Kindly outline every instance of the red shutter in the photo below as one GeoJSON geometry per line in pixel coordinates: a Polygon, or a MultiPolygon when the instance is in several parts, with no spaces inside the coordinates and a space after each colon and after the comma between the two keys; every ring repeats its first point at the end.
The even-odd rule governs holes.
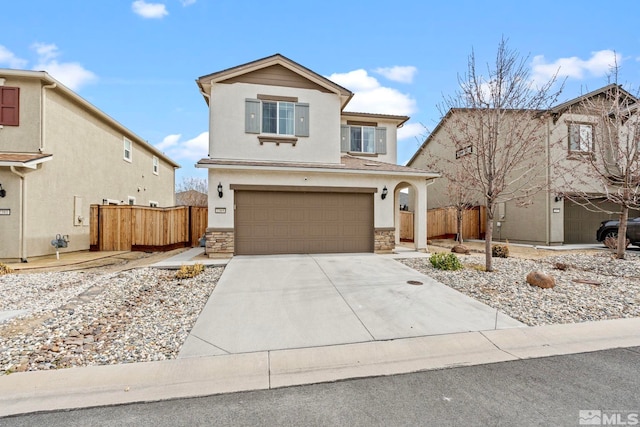
{"type": "Polygon", "coordinates": [[[19,94],[20,88],[16,87],[8,87],[0,86],[0,125],[15,126],[19,126],[19,94]]]}

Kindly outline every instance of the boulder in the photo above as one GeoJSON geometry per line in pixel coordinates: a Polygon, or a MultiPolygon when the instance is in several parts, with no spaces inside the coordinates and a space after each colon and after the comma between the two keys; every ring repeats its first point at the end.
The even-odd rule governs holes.
{"type": "Polygon", "coordinates": [[[470,252],[469,248],[467,246],[460,244],[456,244],[456,245],[452,247],[451,252],[455,253],[464,254],[469,254],[470,252]]]}
{"type": "Polygon", "coordinates": [[[526,276],[526,280],[530,285],[535,286],[542,288],[553,288],[555,285],[555,279],[551,276],[545,273],[538,271],[533,271],[526,276]]]}

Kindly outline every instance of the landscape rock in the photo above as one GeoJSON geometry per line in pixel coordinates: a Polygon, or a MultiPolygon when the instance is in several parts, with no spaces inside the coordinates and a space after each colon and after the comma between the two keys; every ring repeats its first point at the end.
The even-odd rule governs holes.
{"type": "Polygon", "coordinates": [[[462,244],[458,244],[454,246],[453,246],[451,250],[451,252],[455,253],[464,254],[470,254],[470,249],[466,246],[462,244]]]}
{"type": "Polygon", "coordinates": [[[539,271],[535,271],[529,273],[526,277],[526,281],[531,285],[546,289],[555,287],[555,279],[551,276],[543,272],[539,271]]]}

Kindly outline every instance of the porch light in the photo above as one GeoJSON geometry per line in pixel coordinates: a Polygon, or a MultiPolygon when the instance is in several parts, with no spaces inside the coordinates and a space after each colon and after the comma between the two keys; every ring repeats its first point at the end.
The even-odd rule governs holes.
{"type": "Polygon", "coordinates": [[[0,198],[4,198],[6,195],[6,190],[2,188],[2,186],[0,183],[0,198]]]}
{"type": "Polygon", "coordinates": [[[218,194],[219,198],[222,198],[223,196],[223,188],[221,184],[221,182],[220,181],[217,187],[218,194]]]}
{"type": "Polygon", "coordinates": [[[388,190],[386,186],[385,185],[381,193],[381,199],[385,199],[388,193],[388,190]]]}

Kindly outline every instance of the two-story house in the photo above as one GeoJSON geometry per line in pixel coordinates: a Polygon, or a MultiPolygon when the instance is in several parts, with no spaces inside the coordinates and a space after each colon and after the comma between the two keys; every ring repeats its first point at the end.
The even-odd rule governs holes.
{"type": "MultiPolygon", "coordinates": [[[[610,214],[597,210],[590,210],[564,196],[572,193],[589,192],[593,202],[600,208],[615,212],[619,212],[619,207],[605,200],[604,193],[593,192],[583,183],[575,183],[579,188],[570,188],[566,175],[586,176],[585,163],[578,160],[585,156],[599,157],[600,153],[596,148],[597,118],[584,107],[591,102],[603,101],[605,106],[615,85],[611,84],[557,105],[547,111],[541,111],[534,115],[535,120],[546,120],[545,125],[540,127],[535,141],[539,145],[534,162],[538,167],[532,168],[528,179],[537,183],[542,190],[527,199],[527,204],[523,205],[514,200],[499,202],[496,207],[493,231],[493,239],[544,245],[554,245],[584,243],[596,243],[596,231],[601,221],[608,219],[617,219],[617,214],[610,214]]],[[[453,164],[459,156],[473,156],[475,147],[454,147],[451,143],[451,132],[455,132],[456,123],[464,123],[466,115],[474,113],[467,109],[451,109],[438,124],[410,160],[408,166],[419,168],[429,165],[438,170],[453,164]]],[[[429,187],[428,209],[437,208],[453,205],[453,199],[449,191],[447,178],[442,177],[429,187]]],[[[512,111],[510,116],[515,120],[529,120],[532,115],[521,111],[512,111]]],[[[469,203],[483,203],[483,195],[477,194],[469,203]]],[[[626,91],[625,98],[631,102],[636,99],[626,91]]],[[[631,211],[630,216],[638,216],[638,211],[631,211]]]]}
{"type": "Polygon", "coordinates": [[[427,181],[439,175],[419,169],[396,165],[397,129],[410,118],[403,116],[349,112],[344,111],[353,95],[349,90],[281,55],[277,54],[201,77],[196,81],[210,111],[209,157],[199,161],[197,166],[208,169],[209,195],[209,212],[206,249],[209,256],[230,256],[234,254],[270,254],[391,252],[399,240],[398,192],[406,187],[412,189],[417,216],[415,222],[415,249],[426,250],[426,229],[427,181]]]}
{"type": "Polygon", "coordinates": [[[89,250],[89,212],[91,204],[133,204],[150,206],[174,206],[175,196],[175,169],[180,166],[144,140],[75,93],[45,72],[0,69],[0,190],[0,259],[20,259],[56,253],[51,241],[58,235],[68,236],[68,250],[89,250]]]}

